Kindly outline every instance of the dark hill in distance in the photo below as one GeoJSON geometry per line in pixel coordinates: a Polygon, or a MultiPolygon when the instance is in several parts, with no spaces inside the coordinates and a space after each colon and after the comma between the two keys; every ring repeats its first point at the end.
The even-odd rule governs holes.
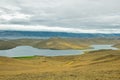
{"type": "Polygon", "coordinates": [[[5,31],[1,30],[0,33],[0,37],[12,37],[10,36],[15,37],[27,37],[25,38],[30,37],[65,37],[70,38],[68,37],[72,38],[70,37],[75,38],[109,38],[116,37],[120,37],[120,34],[109,34],[95,33],[74,33],[60,32],[52,32],[38,31],[5,31]]]}

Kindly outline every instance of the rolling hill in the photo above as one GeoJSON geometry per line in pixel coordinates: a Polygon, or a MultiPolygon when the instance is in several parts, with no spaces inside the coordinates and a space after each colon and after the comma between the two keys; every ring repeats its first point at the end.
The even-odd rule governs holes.
{"type": "Polygon", "coordinates": [[[85,53],[86,54],[71,56],[66,56],[48,57],[42,56],[24,57],[14,58],[0,57],[0,79],[3,80],[119,80],[120,78],[120,50],[101,50],[97,51],[93,51],[85,53]]]}
{"type": "Polygon", "coordinates": [[[60,50],[71,49],[84,49],[89,48],[89,45],[83,43],[82,45],[82,43],[80,44],[77,43],[73,41],[74,42],[70,41],[69,40],[69,39],[55,38],[50,38],[52,39],[47,39],[39,42],[35,45],[33,47],[47,49],[55,49],[59,50],[62,49],[60,50]]]}

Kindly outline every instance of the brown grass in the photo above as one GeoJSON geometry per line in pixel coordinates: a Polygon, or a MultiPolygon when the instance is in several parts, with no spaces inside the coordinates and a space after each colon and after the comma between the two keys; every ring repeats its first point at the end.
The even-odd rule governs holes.
{"type": "Polygon", "coordinates": [[[120,51],[118,50],[101,50],[97,51],[88,52],[85,54],[81,55],[69,56],[65,56],[51,57],[37,56],[30,59],[24,59],[26,58],[18,59],[4,57],[0,57],[0,80],[120,80],[120,51]]]}

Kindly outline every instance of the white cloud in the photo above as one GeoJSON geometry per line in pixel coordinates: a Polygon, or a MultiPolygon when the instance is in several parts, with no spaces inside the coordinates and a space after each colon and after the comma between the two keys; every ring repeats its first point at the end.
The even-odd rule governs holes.
{"type": "Polygon", "coordinates": [[[0,15],[0,19],[2,20],[6,20],[19,19],[28,19],[32,16],[30,15],[28,15],[16,12],[17,13],[9,14],[4,14],[0,15]]]}
{"type": "Polygon", "coordinates": [[[0,25],[0,30],[12,30],[25,31],[47,31],[58,32],[62,32],[75,33],[107,33],[105,34],[114,33],[120,33],[120,29],[88,29],[74,28],[68,28],[60,27],[56,27],[42,26],[43,25],[39,26],[41,25],[37,26],[32,26],[18,25],[0,25]]]}
{"type": "MultiPolygon", "coordinates": [[[[90,32],[101,32],[105,31],[105,33],[112,32],[118,32],[120,28],[120,0],[1,0],[0,3],[0,23],[1,25],[10,24],[11,27],[12,23],[14,25],[21,25],[22,28],[22,25],[26,25],[26,26],[23,27],[27,27],[27,25],[36,25],[40,26],[42,25],[47,26],[48,29],[52,31],[55,26],[59,26],[59,28],[61,31],[65,29],[65,31],[76,32],[83,32],[81,31],[90,32]],[[94,31],[91,31],[92,29],[94,31]],[[73,30],[75,31],[70,31],[73,30]],[[88,31],[89,29],[90,31],[88,31]],[[69,29],[71,30],[68,30],[69,29]],[[78,30],[80,31],[77,31],[78,30]]],[[[14,29],[13,27],[12,29],[14,29]]]]}

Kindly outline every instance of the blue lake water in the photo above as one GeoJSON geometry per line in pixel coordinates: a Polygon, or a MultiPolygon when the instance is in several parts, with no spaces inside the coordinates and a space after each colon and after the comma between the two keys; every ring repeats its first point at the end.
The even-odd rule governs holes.
{"type": "Polygon", "coordinates": [[[14,57],[29,56],[39,55],[40,56],[56,56],[71,55],[75,55],[82,54],[86,51],[94,50],[109,49],[117,50],[117,48],[113,47],[111,46],[113,45],[92,45],[90,46],[94,48],[93,49],[79,50],[54,50],[44,49],[40,49],[34,48],[30,46],[19,46],[15,48],[7,50],[0,50],[0,56],[14,57]]]}

